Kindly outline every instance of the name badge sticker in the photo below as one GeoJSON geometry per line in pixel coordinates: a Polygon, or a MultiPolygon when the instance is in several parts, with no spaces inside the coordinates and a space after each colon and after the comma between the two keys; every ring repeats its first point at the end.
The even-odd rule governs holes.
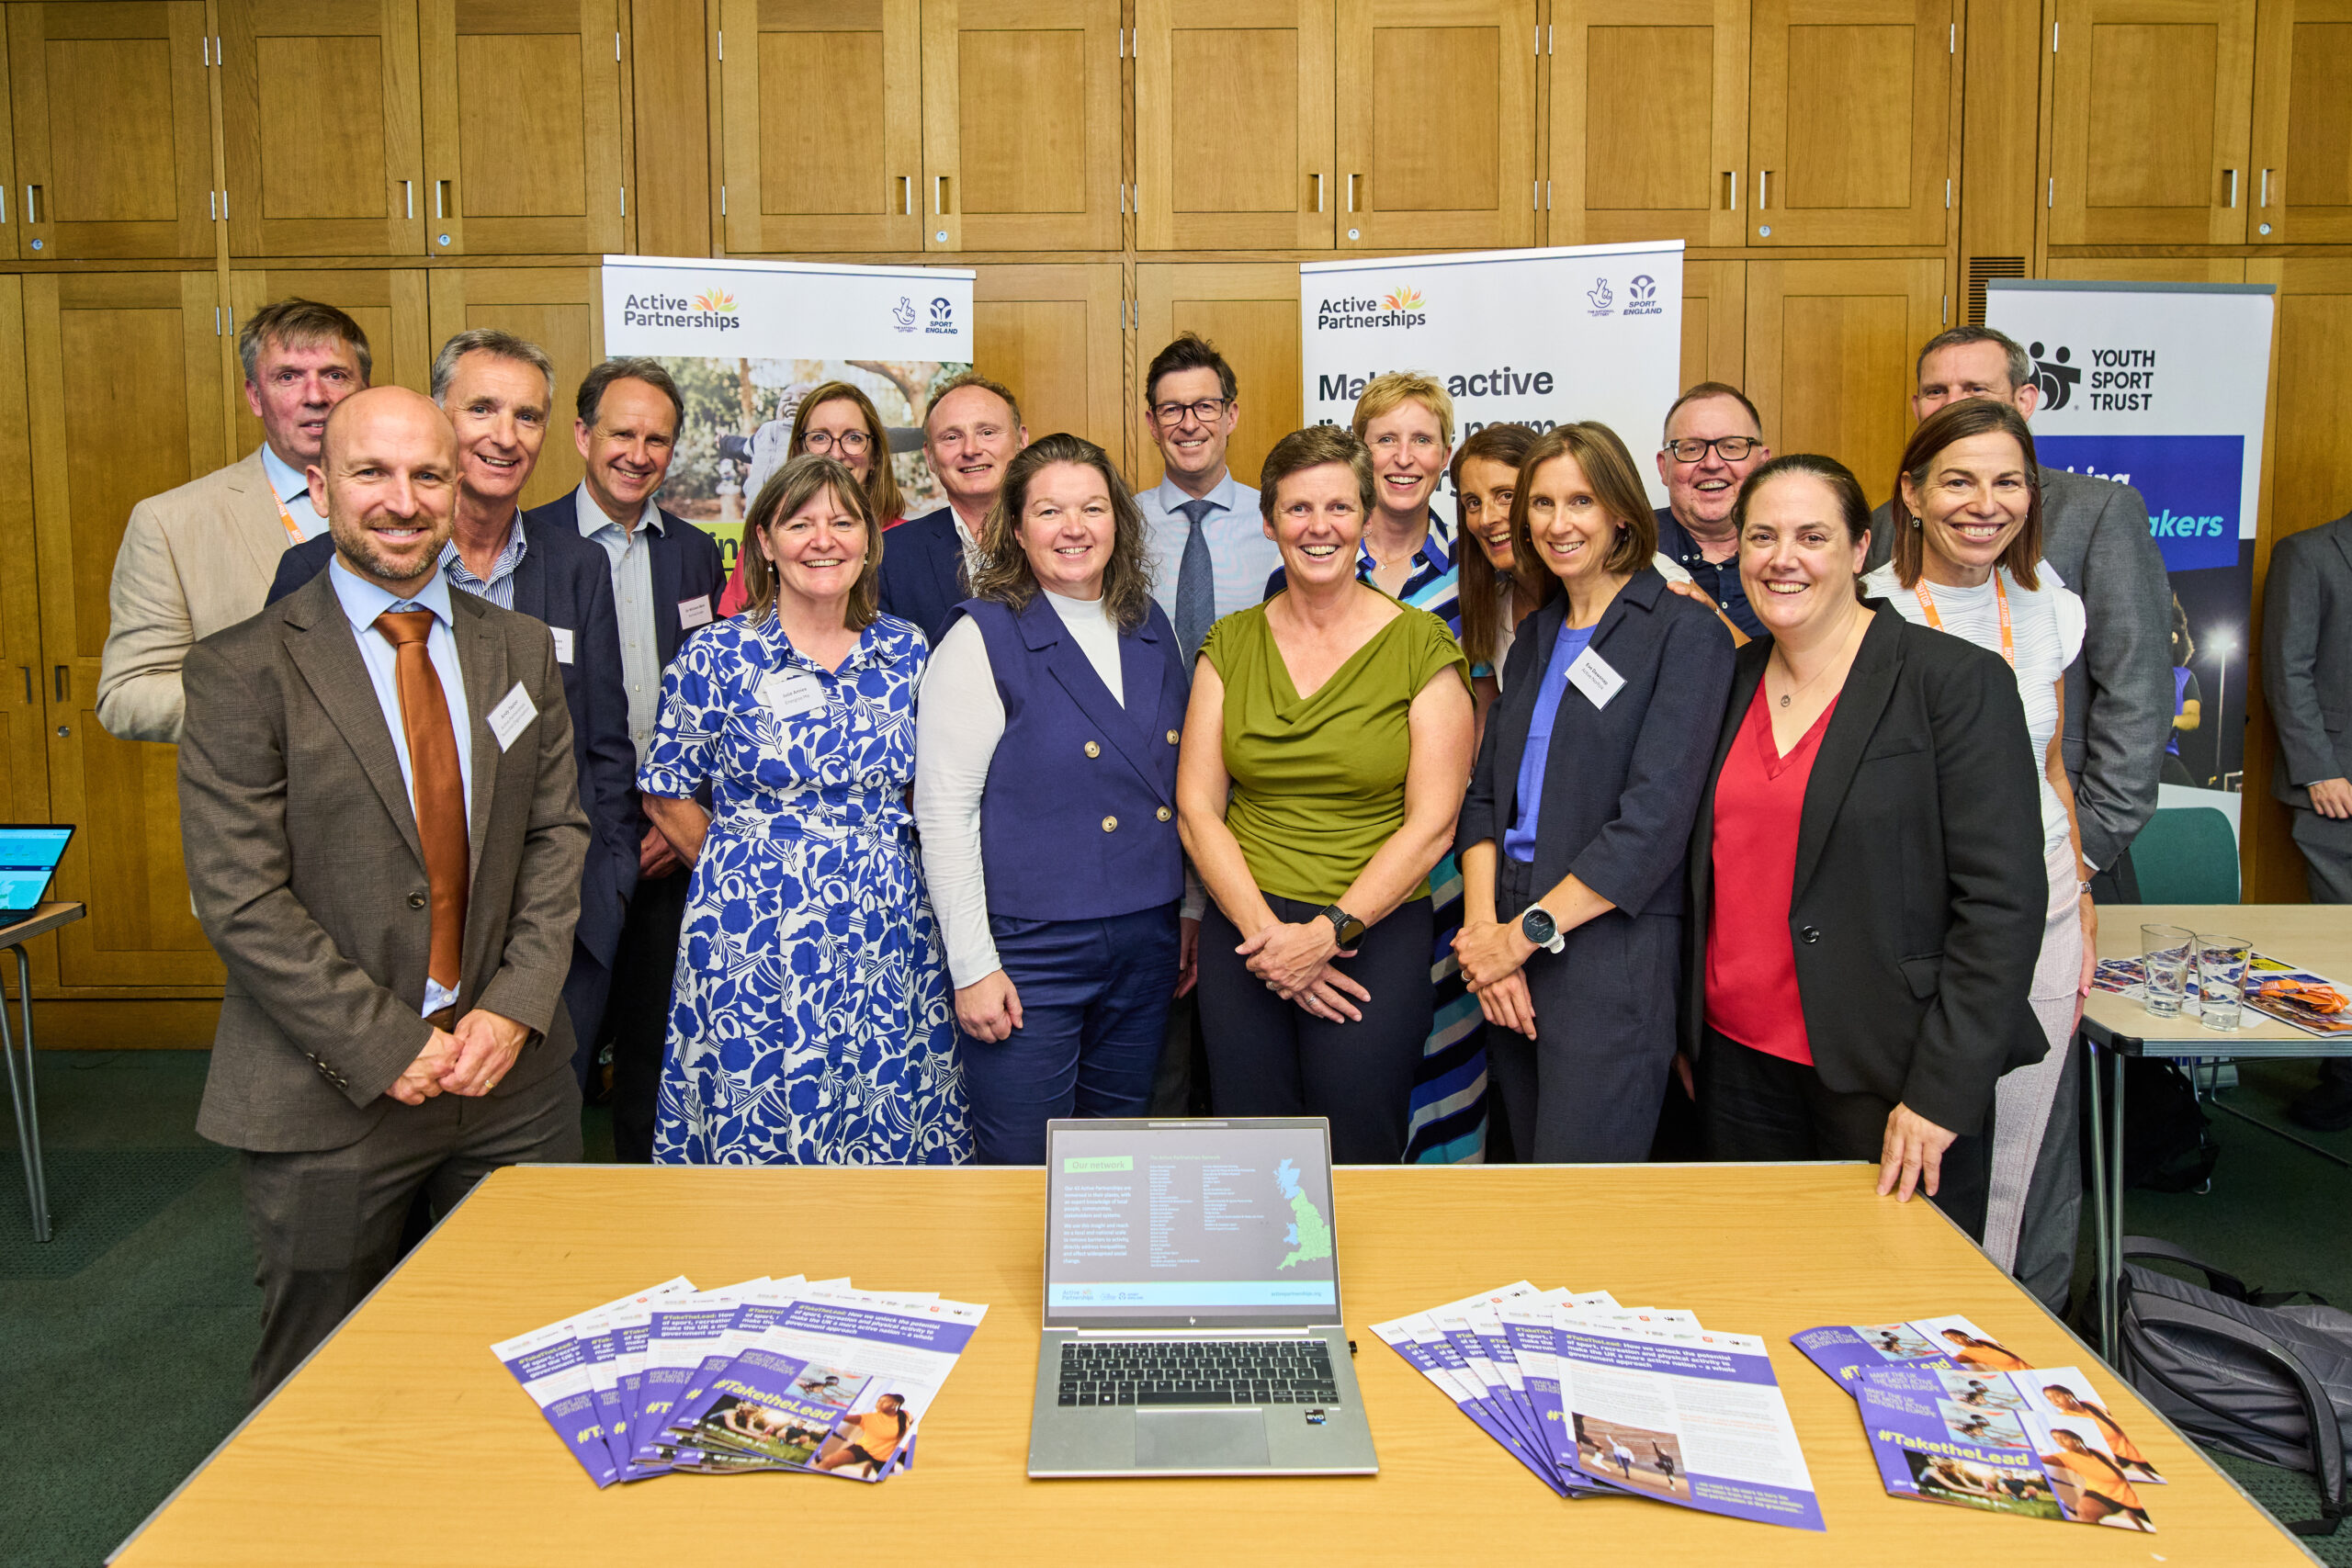
{"type": "Polygon", "coordinates": [[[824,705],[825,696],[822,685],[815,676],[803,671],[768,672],[762,677],[757,687],[757,697],[775,717],[786,718],[819,710],[824,705]]]}
{"type": "Polygon", "coordinates": [[[518,681],[508,693],[489,713],[487,721],[502,753],[509,750],[516,739],[537,716],[537,708],[523,684],[518,681]]]}
{"type": "Polygon", "coordinates": [[[573,630],[559,626],[550,626],[556,658],[560,664],[571,664],[574,660],[573,630]]]}
{"type": "Polygon", "coordinates": [[[678,608],[682,630],[691,630],[710,624],[714,618],[710,596],[705,594],[680,601],[678,608]]]}
{"type": "Polygon", "coordinates": [[[1567,681],[1587,697],[1596,708],[1604,708],[1624,685],[1624,679],[1589,646],[1570,664],[1566,672],[1567,681]]]}

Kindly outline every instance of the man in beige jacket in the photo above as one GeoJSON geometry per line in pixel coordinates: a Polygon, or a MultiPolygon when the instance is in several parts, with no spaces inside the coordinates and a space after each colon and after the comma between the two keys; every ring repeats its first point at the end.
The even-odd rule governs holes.
{"type": "Polygon", "coordinates": [[[284,548],[325,531],[326,524],[311,504],[305,470],[319,461],[326,416],[344,398],[368,386],[372,358],[364,331],[343,310],[313,301],[290,298],[265,307],[245,322],[238,336],[248,404],[264,427],[265,443],[247,457],[134,506],[119,547],[109,591],[109,627],[102,656],[96,714],[107,730],[118,739],[177,743],[183,728],[182,663],[194,642],[260,611],[284,548]]]}

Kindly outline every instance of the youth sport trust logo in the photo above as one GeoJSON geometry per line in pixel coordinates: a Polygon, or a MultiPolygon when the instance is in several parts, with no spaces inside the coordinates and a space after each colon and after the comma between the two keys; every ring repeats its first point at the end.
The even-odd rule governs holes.
{"type": "Polygon", "coordinates": [[[2060,346],[2046,359],[2044,344],[2035,341],[2030,345],[2029,355],[2033,363],[2032,381],[2038,389],[2043,410],[2054,412],[2067,407],[2075,386],[2080,381],[2082,370],[2069,363],[2072,357],[2072,348],[2060,346]]]}

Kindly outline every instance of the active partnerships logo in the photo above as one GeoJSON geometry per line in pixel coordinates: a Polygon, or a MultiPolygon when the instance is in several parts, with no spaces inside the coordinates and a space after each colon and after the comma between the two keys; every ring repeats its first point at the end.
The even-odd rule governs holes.
{"type": "Polygon", "coordinates": [[[732,315],[737,313],[738,308],[734,298],[722,288],[712,287],[695,296],[693,302],[696,310],[717,315],[732,315]]]}
{"type": "Polygon", "coordinates": [[[1421,310],[1425,303],[1424,298],[1418,289],[1407,285],[1396,288],[1385,297],[1383,302],[1385,308],[1392,311],[1414,311],[1421,310]]]}
{"type": "Polygon", "coordinates": [[[1419,288],[1408,284],[1396,286],[1380,298],[1354,297],[1327,297],[1319,302],[1317,323],[1319,330],[1380,328],[1415,329],[1428,324],[1428,300],[1419,288]]]}
{"type": "Polygon", "coordinates": [[[630,294],[624,299],[623,323],[633,326],[716,330],[723,332],[739,329],[742,323],[740,309],[734,298],[722,288],[712,285],[690,299],[660,293],[630,294]]]}

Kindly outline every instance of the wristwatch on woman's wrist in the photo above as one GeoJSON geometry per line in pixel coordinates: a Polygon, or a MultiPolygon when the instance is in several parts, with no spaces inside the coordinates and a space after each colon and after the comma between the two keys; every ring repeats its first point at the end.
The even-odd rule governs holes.
{"type": "Polygon", "coordinates": [[[1559,931],[1553,916],[1538,904],[1530,906],[1521,915],[1519,923],[1522,934],[1534,945],[1555,955],[1565,949],[1565,935],[1559,931]]]}
{"type": "Polygon", "coordinates": [[[1334,903],[1319,911],[1319,915],[1332,924],[1338,947],[1351,950],[1359,944],[1366,931],[1364,922],[1349,914],[1334,903]]]}

